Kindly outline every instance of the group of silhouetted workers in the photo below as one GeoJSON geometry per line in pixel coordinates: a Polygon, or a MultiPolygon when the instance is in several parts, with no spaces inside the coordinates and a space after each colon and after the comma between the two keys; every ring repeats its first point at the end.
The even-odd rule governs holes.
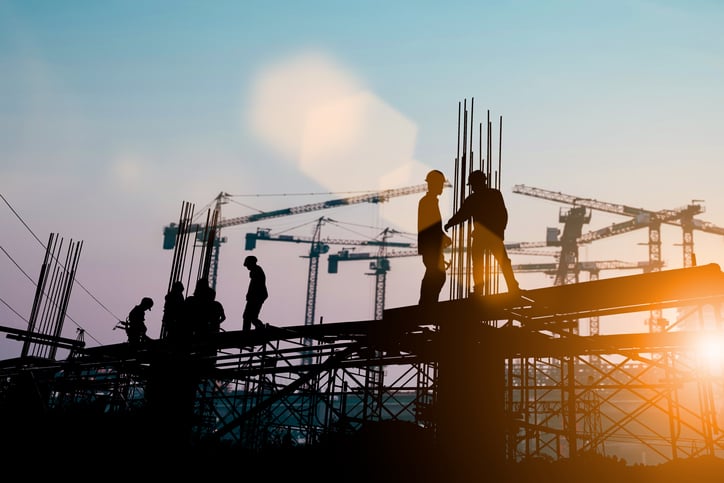
{"type": "MultiPolygon", "coordinates": [[[[162,337],[171,343],[180,344],[188,344],[195,340],[206,338],[220,332],[222,323],[227,319],[223,306],[216,298],[216,292],[205,277],[197,280],[193,294],[184,298],[185,287],[181,281],[175,281],[164,298],[162,322],[162,337]]],[[[244,265],[249,271],[250,280],[246,296],[246,303],[243,315],[242,331],[250,331],[252,325],[257,329],[264,329],[265,325],[259,318],[260,311],[268,296],[265,271],[258,265],[256,256],[247,256],[244,261],[244,265]]],[[[154,301],[149,297],[143,297],[140,303],[130,311],[126,321],[122,325],[126,331],[128,342],[135,345],[150,340],[145,322],[145,313],[153,307],[154,301]]]]}
{"type": "MultiPolygon", "coordinates": [[[[504,244],[504,234],[508,220],[508,214],[501,191],[489,186],[487,175],[481,170],[470,171],[467,182],[472,192],[464,200],[455,214],[443,225],[438,200],[446,181],[444,174],[438,170],[432,170],[426,175],[427,191],[418,203],[418,250],[426,270],[420,286],[419,305],[438,302],[440,292],[445,283],[448,264],[444,257],[444,250],[452,245],[452,240],[446,233],[449,228],[472,219],[473,227],[471,234],[470,253],[472,262],[473,288],[471,296],[482,295],[485,283],[485,253],[491,253],[499,265],[509,292],[515,294],[521,293],[504,244]]],[[[207,279],[202,278],[197,281],[193,294],[184,298],[184,287],[181,281],[174,282],[165,299],[162,323],[165,338],[172,342],[185,343],[217,333],[226,317],[222,304],[216,300],[215,290],[209,286],[207,279]]],[[[252,325],[258,330],[266,327],[259,319],[260,310],[268,297],[265,272],[258,264],[256,256],[246,256],[244,266],[248,269],[250,278],[243,315],[242,330],[250,332],[252,325]]],[[[153,307],[153,299],[145,297],[130,312],[124,325],[130,343],[137,344],[149,339],[146,333],[145,312],[153,307]]]]}

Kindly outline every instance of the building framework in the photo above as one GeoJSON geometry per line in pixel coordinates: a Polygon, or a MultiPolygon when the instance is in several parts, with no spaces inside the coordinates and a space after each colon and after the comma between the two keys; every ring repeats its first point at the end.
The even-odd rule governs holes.
{"type": "Polygon", "coordinates": [[[722,340],[720,310],[724,295],[724,275],[716,264],[530,290],[523,299],[506,293],[442,302],[428,308],[413,306],[385,310],[383,319],[264,329],[250,332],[224,332],[181,349],[159,339],[136,349],[126,343],[76,350],[64,361],[25,357],[2,362],[0,396],[3,413],[18,419],[82,409],[94,414],[154,414],[169,434],[188,436],[193,444],[222,442],[253,450],[285,444],[314,445],[342,435],[350,435],[371,424],[392,421],[410,423],[432,435],[441,448],[454,448],[451,464],[512,462],[537,457],[549,459],[574,458],[583,454],[626,455],[627,444],[647,453],[650,463],[704,455],[724,456],[724,437],[720,427],[723,383],[722,368],[709,366],[701,350],[701,340],[722,340]],[[669,332],[579,336],[566,325],[573,319],[648,311],[654,308],[687,307],[690,312],[713,314],[715,326],[669,332]]]}

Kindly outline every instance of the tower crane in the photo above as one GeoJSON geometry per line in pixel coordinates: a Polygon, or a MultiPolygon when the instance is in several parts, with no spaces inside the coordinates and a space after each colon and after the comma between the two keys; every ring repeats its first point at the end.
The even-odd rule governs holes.
{"type": "MultiPolygon", "coordinates": [[[[393,198],[427,191],[427,184],[420,184],[407,187],[382,190],[354,196],[334,199],[321,202],[302,205],[243,216],[222,219],[220,215],[221,205],[228,203],[232,195],[226,192],[220,192],[215,198],[216,206],[215,211],[218,215],[218,220],[215,226],[216,236],[211,248],[210,256],[212,269],[209,278],[210,285],[215,288],[218,269],[219,250],[221,245],[227,240],[219,234],[223,228],[270,219],[363,203],[381,203],[393,198]]],[[[174,250],[179,234],[180,225],[172,222],[163,229],[163,249],[174,250]]],[[[197,242],[206,243],[208,228],[200,224],[192,224],[182,227],[188,233],[196,233],[197,242]]]]}
{"type": "Polygon", "coordinates": [[[693,217],[705,211],[699,200],[693,200],[691,204],[677,209],[653,211],[619,204],[605,202],[522,185],[515,185],[512,192],[575,206],[583,206],[599,211],[631,217],[627,221],[580,236],[580,243],[587,243],[605,237],[624,233],[649,226],[650,262],[660,261],[660,225],[665,224],[681,226],[683,231],[683,267],[689,267],[694,265],[693,246],[693,229],[712,234],[724,235],[724,229],[706,221],[693,217]]]}
{"type": "MultiPolygon", "coordinates": [[[[402,257],[419,256],[419,253],[415,245],[410,245],[410,250],[387,250],[388,244],[380,246],[376,253],[355,253],[346,248],[328,256],[328,273],[334,274],[338,273],[338,265],[339,261],[372,260],[368,266],[373,272],[367,275],[375,275],[375,303],[374,316],[375,320],[382,320],[385,305],[386,285],[386,274],[390,269],[389,258],[402,257]]],[[[388,233],[386,229],[383,233],[383,239],[385,239],[388,233]]]]}
{"type": "MultiPolygon", "coordinates": [[[[717,227],[710,223],[693,218],[704,211],[704,207],[695,200],[687,206],[671,210],[652,211],[620,204],[609,203],[587,198],[579,197],[523,185],[515,185],[512,192],[573,205],[573,209],[587,208],[630,217],[629,220],[583,234],[579,233],[574,242],[568,246],[569,253],[562,250],[560,269],[560,275],[567,271],[562,259],[569,257],[574,249],[577,257],[577,248],[579,244],[625,233],[648,226],[649,232],[648,244],[649,250],[649,263],[651,271],[659,271],[662,265],[660,228],[663,223],[681,226],[683,230],[684,267],[689,267],[695,264],[693,248],[693,230],[698,229],[711,233],[724,235],[724,228],[717,227]]],[[[662,318],[660,310],[653,310],[649,321],[650,331],[662,331],[668,322],[662,318]]]]}

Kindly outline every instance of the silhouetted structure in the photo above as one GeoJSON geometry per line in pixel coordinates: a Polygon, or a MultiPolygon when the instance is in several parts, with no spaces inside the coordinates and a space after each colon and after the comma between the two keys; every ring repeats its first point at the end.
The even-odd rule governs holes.
{"type": "Polygon", "coordinates": [[[691,268],[530,290],[534,305],[505,293],[386,310],[382,320],[328,323],[311,326],[271,327],[262,331],[228,331],[217,335],[209,348],[199,340],[186,351],[169,351],[164,341],[150,341],[141,351],[127,344],[89,348],[67,361],[2,361],[0,392],[0,417],[5,430],[11,418],[22,423],[2,436],[24,435],[23,443],[43,445],[44,452],[63,451],[48,442],[67,430],[75,453],[100,457],[111,447],[114,456],[126,458],[157,448],[171,448],[186,469],[202,461],[249,463],[253,467],[272,462],[313,464],[315,482],[346,468],[365,454],[364,475],[376,481],[394,481],[394,475],[420,475],[420,481],[475,481],[476,476],[509,472],[510,478],[495,481],[550,481],[549,474],[536,476],[535,461],[558,459],[576,464],[605,442],[625,436],[649,439],[639,420],[650,426],[652,418],[671,417],[670,434],[662,429],[657,442],[669,450],[660,454],[673,460],[721,454],[721,440],[708,409],[680,394],[684,386],[696,387],[695,395],[707,395],[707,378],[696,379],[686,366],[701,334],[691,330],[686,332],[576,336],[556,328],[570,318],[646,311],[655,306],[720,305],[724,297],[724,277],[718,265],[691,268]],[[369,382],[362,376],[371,364],[407,371],[399,378],[369,382]],[[585,360],[593,354],[627,356],[636,361],[636,367],[604,362],[594,368],[585,360]],[[363,403],[367,393],[379,396],[383,409],[378,413],[363,403]],[[620,413],[619,398],[635,400],[638,411],[620,413]],[[220,351],[213,367],[201,363],[210,348],[220,351]],[[676,365],[667,366],[665,358],[647,357],[645,353],[666,353],[676,358],[676,365]],[[295,445],[293,454],[283,444],[289,428],[295,445]],[[601,412],[601,427],[586,424],[601,412]],[[305,347],[299,341],[310,337],[318,343],[305,347]],[[390,356],[387,348],[393,343],[401,352],[390,356]],[[676,411],[666,409],[666,400],[677,403],[676,411]],[[139,441],[130,448],[117,439],[139,441]],[[313,364],[301,363],[311,350],[313,364]]]}
{"type": "MultiPolygon", "coordinates": [[[[62,362],[29,357],[0,362],[0,425],[3,429],[3,456],[10,465],[30,447],[48,463],[51,455],[64,463],[80,454],[95,461],[117,460],[149,463],[175,477],[237,464],[250,474],[273,471],[276,479],[324,481],[443,481],[550,482],[573,481],[683,481],[685,477],[718,483],[724,468],[708,458],[722,454],[724,441],[716,421],[711,374],[697,367],[700,331],[580,336],[566,329],[574,318],[624,314],[666,307],[693,307],[702,319],[708,305],[717,310],[717,329],[721,326],[720,308],[724,298],[724,275],[716,265],[530,290],[531,301],[501,293],[385,310],[380,319],[266,328],[262,331],[226,331],[210,337],[190,338],[187,347],[152,340],[140,348],[124,343],[81,350],[62,362]],[[634,440],[671,464],[698,457],[715,478],[702,479],[703,472],[671,465],[661,469],[673,478],[642,478],[636,467],[624,473],[622,460],[604,457],[605,443],[634,440]],[[159,454],[160,450],[173,454],[173,462],[159,454]]],[[[184,312],[189,330],[213,319],[207,305],[209,257],[203,256],[196,290],[184,312]]],[[[465,163],[455,174],[468,172],[465,163]]]]}

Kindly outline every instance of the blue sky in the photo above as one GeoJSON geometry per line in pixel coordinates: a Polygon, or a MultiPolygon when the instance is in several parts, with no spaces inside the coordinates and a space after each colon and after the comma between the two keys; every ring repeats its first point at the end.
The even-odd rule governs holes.
{"type": "MultiPolygon", "coordinates": [[[[101,307],[82,290],[74,289],[68,313],[85,330],[88,345],[122,342],[125,336],[111,328],[145,295],[153,297],[158,304],[148,317],[150,334],[157,335],[173,253],[161,249],[163,227],[178,218],[183,200],[204,208],[222,190],[237,196],[221,212],[226,218],[344,196],[348,193],[421,184],[426,171],[434,167],[453,177],[459,101],[474,99],[476,122],[503,117],[502,187],[511,215],[506,241],[543,241],[547,226],[558,226],[558,204],[512,193],[512,185],[521,184],[653,210],[670,209],[703,199],[707,210],[700,218],[724,227],[722,113],[724,109],[724,6],[714,1],[634,1],[370,2],[0,1],[0,191],[42,241],[52,232],[84,243],[77,278],[105,306],[101,307]]],[[[323,215],[357,226],[358,233],[375,234],[387,226],[412,233],[417,195],[366,205],[226,229],[218,283],[219,298],[228,311],[227,331],[239,327],[247,276],[242,266],[244,234],[265,226],[311,237],[309,222],[323,215]]],[[[0,205],[2,224],[0,270],[0,325],[25,328],[35,288],[16,264],[35,280],[45,251],[6,205],[0,205]]],[[[306,245],[268,242],[254,251],[269,276],[271,296],[261,318],[279,325],[303,324],[307,274],[306,245]]],[[[338,275],[328,275],[322,262],[316,314],[327,322],[368,319],[373,315],[374,286],[365,263],[344,265],[338,275]]],[[[417,257],[394,259],[388,279],[387,307],[415,304],[423,269],[417,257]]],[[[646,260],[645,230],[584,246],[582,260],[646,260]]],[[[699,263],[724,263],[721,238],[696,232],[695,249],[699,263]]],[[[681,267],[681,230],[666,226],[662,231],[664,260],[668,268],[681,267]]],[[[523,288],[553,283],[542,274],[520,275],[523,288]]],[[[623,220],[594,211],[590,230],[623,220]]],[[[2,340],[0,356],[18,355],[19,342],[2,340]]],[[[647,330],[639,315],[624,323],[627,330],[647,330]]],[[[443,217],[451,215],[450,197],[441,196],[443,217]]],[[[76,323],[66,322],[63,335],[74,338],[76,323]]],[[[537,261],[517,256],[515,263],[537,261]]],[[[329,236],[355,237],[330,231],[329,236]]]]}

